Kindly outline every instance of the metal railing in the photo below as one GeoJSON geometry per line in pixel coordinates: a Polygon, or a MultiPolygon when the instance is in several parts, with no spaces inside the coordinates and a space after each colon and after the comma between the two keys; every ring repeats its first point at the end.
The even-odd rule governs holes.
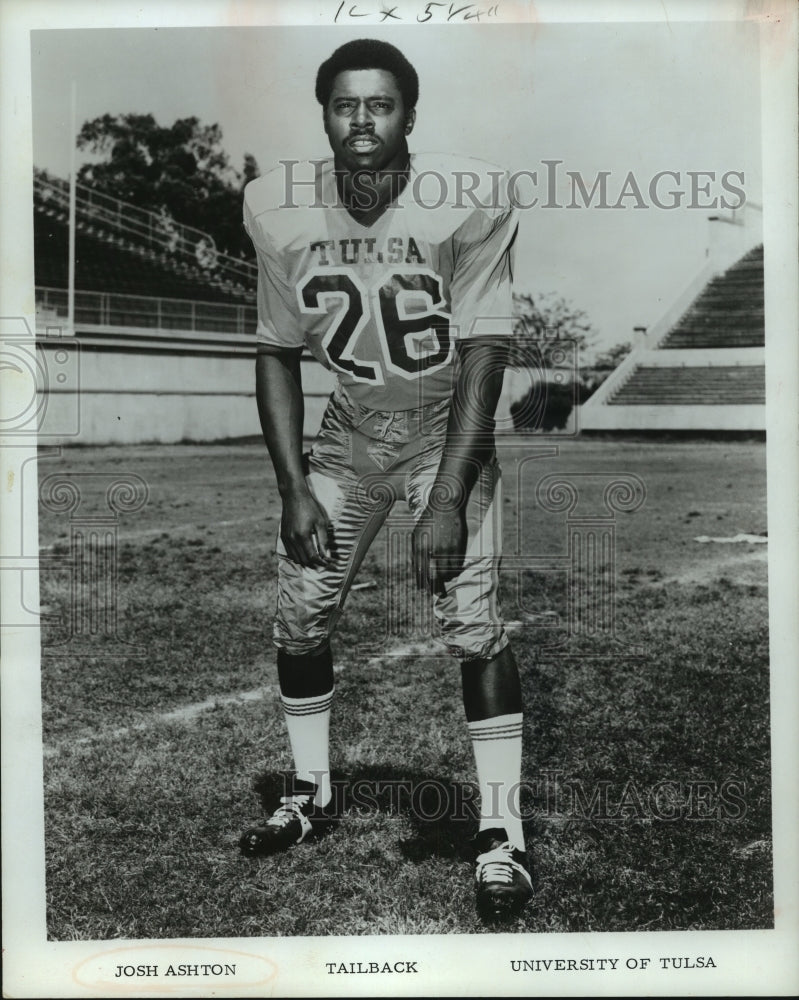
{"type": "MultiPolygon", "coordinates": [[[[228,278],[251,290],[255,288],[258,268],[251,262],[231,257],[218,251],[212,237],[206,233],[175,221],[165,212],[160,214],[141,208],[95,190],[81,183],[76,183],[76,212],[79,223],[85,226],[95,224],[127,237],[139,245],[159,253],[164,253],[220,278],[228,278]]],[[[34,171],[34,201],[44,208],[51,207],[61,213],[69,214],[69,184],[61,179],[43,176],[40,172],[34,171]]]]}
{"type": "MultiPolygon", "coordinates": [[[[257,316],[256,307],[248,305],[142,296],[104,292],[75,290],[75,323],[81,324],[236,334],[243,335],[254,334],[257,316]]],[[[50,317],[58,320],[67,318],[67,290],[37,286],[35,290],[37,315],[43,324],[50,317]]]]}

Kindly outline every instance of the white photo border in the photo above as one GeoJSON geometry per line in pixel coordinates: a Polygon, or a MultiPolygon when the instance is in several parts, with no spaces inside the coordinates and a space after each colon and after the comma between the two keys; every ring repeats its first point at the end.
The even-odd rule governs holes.
{"type": "MultiPolygon", "coordinates": [[[[797,10],[788,0],[754,2],[647,0],[636,3],[542,0],[535,2],[499,2],[497,15],[503,22],[668,21],[754,20],[760,25],[761,43],[766,324],[767,328],[767,443],[772,714],[771,719],[775,878],[775,926],[773,930],[586,934],[260,939],[156,941],[47,942],[45,920],[44,847],[38,632],[34,627],[4,629],[2,678],[4,975],[6,995],[64,997],[166,995],[141,983],[117,984],[109,980],[116,962],[224,960],[236,961],[244,972],[230,988],[187,986],[169,991],[173,996],[428,995],[790,995],[799,990],[796,943],[799,938],[799,801],[795,787],[795,763],[799,756],[799,689],[796,672],[799,545],[797,447],[798,302],[797,297],[797,10]],[[619,970],[602,975],[578,972],[532,978],[510,972],[509,958],[546,956],[552,958],[618,956],[619,970]],[[325,962],[345,959],[367,962],[417,961],[421,972],[414,977],[337,977],[326,975],[325,962]],[[658,955],[718,955],[717,968],[665,973],[656,968],[658,955]],[[654,960],[647,971],[622,969],[626,958],[646,956],[654,960]]],[[[35,325],[33,297],[32,166],[30,31],[49,28],[247,26],[332,25],[339,0],[297,0],[269,3],[168,0],[99,4],[86,0],[5,0],[0,11],[2,229],[0,233],[0,337],[32,336],[35,325]]],[[[22,559],[37,551],[37,513],[33,505],[19,513],[19,488],[36,457],[35,441],[2,440],[2,556],[22,559]]],[[[17,412],[31,393],[30,381],[2,370],[3,414],[17,412]]],[[[3,587],[3,622],[17,622],[34,595],[33,586],[22,595],[3,587]]],[[[425,9],[417,0],[393,0],[389,7],[425,9]]],[[[364,28],[380,22],[371,13],[360,21],[364,28]]],[[[479,25],[452,24],[452,30],[481,30],[479,25]]],[[[363,2],[362,10],[387,6],[363,2]]]]}

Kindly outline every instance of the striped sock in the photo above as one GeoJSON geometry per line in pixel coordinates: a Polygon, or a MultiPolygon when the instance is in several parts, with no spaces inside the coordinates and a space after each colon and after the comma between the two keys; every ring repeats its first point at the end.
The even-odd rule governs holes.
{"type": "Polygon", "coordinates": [[[326,694],[306,698],[291,698],[281,694],[281,699],[293,755],[297,778],[318,785],[314,803],[321,806],[327,805],[332,797],[329,768],[329,725],[333,690],[326,694]]]}
{"type": "Polygon", "coordinates": [[[480,794],[480,831],[494,827],[504,827],[513,846],[523,851],[524,843],[519,804],[519,788],[521,767],[522,713],[514,713],[468,723],[477,768],[480,794]]]}

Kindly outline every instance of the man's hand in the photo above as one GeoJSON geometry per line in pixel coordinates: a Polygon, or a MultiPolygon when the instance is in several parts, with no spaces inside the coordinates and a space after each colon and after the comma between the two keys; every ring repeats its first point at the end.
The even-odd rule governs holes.
{"type": "Polygon", "coordinates": [[[444,592],[444,584],[458,575],[462,569],[466,550],[467,530],[465,511],[459,508],[445,511],[433,509],[428,505],[414,528],[412,536],[412,560],[414,577],[419,588],[439,594],[444,592]]]}
{"type": "Polygon", "coordinates": [[[310,492],[305,491],[292,494],[284,498],[281,525],[281,538],[289,558],[303,566],[308,567],[316,566],[325,567],[332,565],[333,561],[331,552],[327,516],[310,492]]]}
{"type": "Polygon", "coordinates": [[[300,368],[301,349],[288,349],[283,351],[259,353],[256,358],[256,397],[261,425],[275,472],[278,487],[283,503],[281,536],[288,558],[306,567],[331,565],[330,536],[327,517],[306,486],[302,454],[304,410],[300,368]]]}
{"type": "Polygon", "coordinates": [[[494,455],[494,415],[502,386],[504,368],[507,362],[508,344],[504,338],[458,342],[456,349],[458,370],[442,455],[429,501],[411,536],[414,574],[418,587],[442,594],[446,582],[456,577],[462,571],[467,541],[467,532],[465,511],[469,496],[485,465],[494,455]]]}

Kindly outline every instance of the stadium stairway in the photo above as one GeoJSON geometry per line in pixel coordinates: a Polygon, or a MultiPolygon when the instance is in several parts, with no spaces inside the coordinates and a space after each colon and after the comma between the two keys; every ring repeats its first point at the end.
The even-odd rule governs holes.
{"type": "Polygon", "coordinates": [[[757,244],[721,273],[716,273],[711,261],[599,389],[580,407],[580,428],[587,431],[765,431],[765,344],[763,246],[757,244]]]}
{"type": "Polygon", "coordinates": [[[707,406],[765,403],[765,367],[761,366],[668,366],[636,367],[631,377],[612,397],[609,405],[674,405],[707,406]]]}
{"type": "Polygon", "coordinates": [[[764,347],[763,246],[753,249],[724,274],[711,280],[679,322],[660,345],[660,349],[747,347],[764,347]]]}

